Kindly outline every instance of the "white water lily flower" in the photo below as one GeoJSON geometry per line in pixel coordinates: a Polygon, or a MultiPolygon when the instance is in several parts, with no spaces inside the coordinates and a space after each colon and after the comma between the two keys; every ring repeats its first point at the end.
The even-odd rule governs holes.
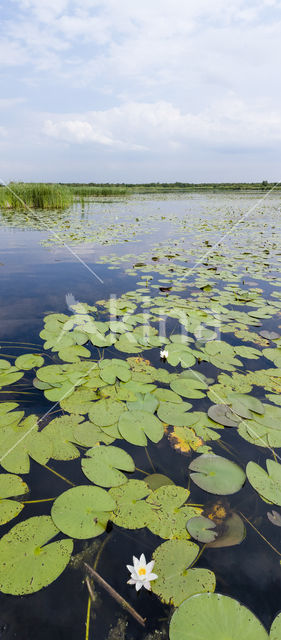
{"type": "Polygon", "coordinates": [[[163,359],[167,359],[168,357],[168,350],[162,349],[164,350],[160,350],[160,358],[163,359]]]}
{"type": "Polygon", "coordinates": [[[135,585],[136,591],[139,591],[143,587],[148,590],[152,590],[151,589],[150,581],[157,579],[158,577],[155,573],[151,573],[154,566],[154,560],[146,564],[146,559],[144,554],[141,554],[140,559],[138,559],[133,555],[133,566],[127,564],[127,569],[131,572],[131,577],[127,584],[135,585]]]}

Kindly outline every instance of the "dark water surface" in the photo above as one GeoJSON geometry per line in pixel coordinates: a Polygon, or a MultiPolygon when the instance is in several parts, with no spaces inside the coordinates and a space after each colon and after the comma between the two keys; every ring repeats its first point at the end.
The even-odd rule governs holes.
{"type": "MultiPolygon", "coordinates": [[[[224,256],[223,267],[236,276],[240,274],[239,286],[245,280],[263,289],[263,297],[267,299],[278,283],[281,250],[280,237],[281,233],[279,196],[273,193],[249,214],[263,194],[188,194],[161,196],[145,196],[76,205],[72,212],[46,214],[39,212],[25,220],[24,214],[3,212],[0,229],[1,274],[0,341],[2,358],[28,353],[37,348],[43,352],[43,341],[39,336],[45,315],[52,312],[69,313],[65,296],[70,293],[79,301],[90,304],[137,289],[142,273],[128,274],[137,262],[176,264],[189,271],[199,261],[210,265],[219,254],[224,256]],[[244,216],[248,217],[231,231],[232,227],[244,216]]],[[[0,638],[4,640],[84,640],[88,595],[81,566],[69,566],[53,584],[35,594],[19,597],[0,594],[0,638]]],[[[268,629],[280,606],[281,573],[279,557],[251,527],[247,526],[246,537],[240,545],[219,549],[206,549],[196,565],[213,570],[217,580],[216,591],[234,597],[252,610],[268,629]]],[[[139,594],[126,582],[129,576],[126,567],[133,555],[139,556],[143,552],[150,558],[155,548],[164,541],[145,529],[133,531],[113,527],[112,531],[92,541],[98,543],[108,536],[98,569],[103,577],[147,619],[147,627],[145,631],[129,617],[125,636],[119,638],[142,640],[156,629],[163,629],[167,633],[170,608],[142,588],[139,594]]],[[[269,508],[247,482],[239,493],[226,497],[229,507],[246,515],[272,544],[280,550],[280,529],[269,522],[266,515],[269,508]]],[[[190,455],[182,455],[172,448],[165,437],[158,445],[150,444],[148,450],[156,472],[167,474],[178,485],[187,487],[190,455]]],[[[112,625],[116,625],[118,617],[127,617],[107,593],[98,588],[97,602],[92,608],[89,640],[105,640],[112,625]]],[[[52,405],[39,390],[32,387],[33,373],[28,373],[29,389],[19,384],[1,390],[1,401],[17,401],[27,414],[34,413],[41,417],[52,405]]],[[[55,497],[70,487],[62,480],[33,461],[28,481],[31,500],[55,497]]],[[[242,440],[235,429],[225,428],[221,438],[230,449],[233,459],[244,468],[250,459],[263,465],[270,452],[242,440]]],[[[79,459],[69,462],[49,462],[51,467],[77,484],[86,484],[79,459]]],[[[35,515],[50,514],[51,502],[26,505],[16,522],[35,515]]],[[[125,449],[134,456],[135,464],[151,474],[152,469],[141,448],[125,443],[125,449]]],[[[192,502],[213,503],[216,497],[192,485],[192,502]]],[[[185,290],[177,294],[187,298],[196,288],[193,283],[200,270],[199,266],[188,274],[185,290]]],[[[258,360],[247,360],[247,371],[275,366],[263,357],[258,360]]],[[[262,321],[262,329],[279,330],[280,312],[262,321]]],[[[142,354],[156,366],[161,366],[158,349],[152,349],[142,354]]],[[[195,410],[206,411],[210,404],[208,398],[193,401],[195,410]]],[[[202,362],[197,369],[208,376],[214,376],[214,367],[202,362]]],[[[231,457],[217,442],[211,442],[214,453],[231,457]]],[[[149,295],[159,295],[158,275],[150,271],[154,281],[158,286],[149,290],[149,295]]],[[[77,541],[74,553],[80,553],[91,541],[77,541]]],[[[2,526],[1,536],[10,531],[16,520],[2,526]]],[[[235,345],[235,337],[229,334],[224,339],[235,345]]],[[[109,351],[111,357],[121,357],[113,348],[109,351]]],[[[218,289],[222,286],[218,278],[215,285],[218,289]]],[[[165,367],[171,372],[174,368],[165,363],[165,367]]],[[[170,318],[168,327],[176,324],[170,318]]],[[[137,472],[133,477],[144,478],[137,472]]],[[[251,327],[258,332],[261,327],[251,327]]]]}

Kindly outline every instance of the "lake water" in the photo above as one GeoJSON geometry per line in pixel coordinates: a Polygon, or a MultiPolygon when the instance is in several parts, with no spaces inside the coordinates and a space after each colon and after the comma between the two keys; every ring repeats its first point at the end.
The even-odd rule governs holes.
{"type": "MultiPolygon", "coordinates": [[[[121,333],[113,332],[120,348],[80,341],[91,353],[90,358],[143,358],[156,368],[171,374],[194,370],[207,381],[206,387],[182,399],[193,406],[187,411],[206,414],[211,404],[231,404],[229,394],[246,394],[261,401],[269,418],[260,424],[254,419],[261,414],[240,417],[240,426],[224,427],[214,420],[213,428],[219,439],[205,438],[195,431],[192,450],[190,428],[186,444],[171,437],[172,426],[166,427],[164,436],[157,442],[149,441],[146,449],[120,437],[113,442],[131,455],[138,470],[127,477],[141,479],[155,472],[166,475],[179,487],[190,488],[189,502],[204,505],[206,515],[220,499],[227,514],[236,513],[245,525],[245,539],[225,547],[204,549],[195,566],[210,570],[216,576],[216,592],[231,596],[250,608],[268,630],[280,607],[280,533],[280,528],[268,520],[267,511],[280,511],[281,502],[266,503],[248,480],[235,493],[206,492],[190,479],[188,467],[192,460],[209,451],[234,462],[245,471],[248,462],[253,461],[265,468],[265,459],[279,460],[278,418],[281,384],[281,340],[260,335],[264,331],[281,333],[281,234],[279,193],[231,193],[146,195],[123,198],[85,201],[64,212],[0,212],[1,281],[0,334],[1,358],[13,364],[21,354],[36,353],[44,357],[44,366],[65,362],[39,335],[49,314],[65,314],[73,319],[78,311],[70,306],[80,303],[97,306],[92,316],[100,323],[110,321],[107,302],[111,300],[111,321],[128,321],[128,314],[148,313],[150,317],[132,323],[131,328],[149,326],[155,331],[135,332],[137,348],[131,351],[122,348],[121,333]],[[194,352],[190,364],[160,359],[160,348],[165,346],[172,354],[173,337],[178,335],[194,352]],[[230,345],[230,350],[211,354],[209,346],[212,342],[230,345]],[[218,400],[207,394],[214,383],[218,400]],[[252,420],[256,423],[252,433],[244,426],[252,420]],[[129,309],[124,317],[125,300],[129,309]],[[272,415],[267,405],[275,407],[272,415]],[[261,537],[265,537],[276,550],[261,537]]],[[[111,523],[103,535],[74,541],[74,559],[54,582],[27,596],[1,593],[0,638],[24,640],[107,640],[153,640],[167,638],[172,607],[142,588],[138,594],[127,582],[129,576],[126,565],[144,552],[148,561],[165,539],[145,527],[134,529],[118,526],[110,516],[111,523]],[[86,626],[88,598],[83,559],[93,564],[100,545],[105,542],[96,570],[147,620],[145,629],[123,611],[111,596],[96,584],[96,602],[91,606],[89,631],[86,626]]],[[[81,468],[81,457],[85,456],[86,447],[82,445],[75,459],[50,459],[46,467],[31,459],[29,474],[17,472],[17,461],[11,471],[4,465],[3,472],[15,472],[28,484],[29,492],[22,500],[31,501],[55,498],[71,488],[66,481],[53,473],[52,469],[75,485],[91,485],[81,468]]],[[[17,410],[43,418],[39,424],[42,432],[49,422],[63,413],[58,401],[49,399],[33,384],[37,367],[25,370],[20,380],[1,386],[1,403],[18,402],[17,410]]],[[[1,526],[3,536],[19,523],[35,516],[50,515],[53,501],[26,503],[18,516],[1,526]]],[[[15,562],[20,573],[21,557],[15,548],[15,562]]],[[[168,390],[170,383],[159,380],[156,385],[168,390]]],[[[64,530],[57,539],[66,538],[64,530]]]]}

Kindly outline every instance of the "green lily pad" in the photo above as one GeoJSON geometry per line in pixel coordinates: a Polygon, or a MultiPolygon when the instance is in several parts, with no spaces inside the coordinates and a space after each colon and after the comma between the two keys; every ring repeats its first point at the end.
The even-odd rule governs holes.
{"type": "Polygon", "coordinates": [[[144,394],[146,395],[138,393],[135,401],[131,401],[127,402],[127,408],[130,410],[135,410],[146,411],[154,414],[159,404],[158,399],[152,394],[148,393],[144,394]]]}
{"type": "Polygon", "coordinates": [[[31,415],[18,425],[12,424],[6,427],[2,427],[1,431],[0,450],[0,458],[2,467],[7,471],[13,473],[29,473],[30,469],[30,457],[40,464],[46,464],[52,455],[52,444],[43,431],[38,432],[37,416],[31,415]]]}
{"type": "Polygon", "coordinates": [[[87,451],[86,455],[90,458],[83,458],[81,462],[82,469],[87,478],[92,482],[103,487],[110,487],[122,485],[127,482],[127,478],[120,470],[129,472],[133,472],[135,469],[135,465],[131,456],[123,450],[114,446],[97,446],[87,451]]]}
{"type": "Polygon", "coordinates": [[[215,593],[203,593],[186,599],[174,613],[171,620],[170,627],[170,640],[248,640],[268,640],[268,635],[264,627],[251,611],[235,600],[227,596],[215,593]]]}
{"type": "Polygon", "coordinates": [[[160,597],[165,603],[177,606],[192,595],[204,592],[213,592],[216,584],[215,576],[212,571],[205,569],[189,569],[188,567],[195,561],[199,551],[198,545],[192,542],[184,540],[169,540],[158,546],[153,554],[153,558],[155,562],[154,569],[159,578],[151,583],[152,591],[160,597]]]}
{"type": "Polygon", "coordinates": [[[95,424],[100,427],[106,427],[115,424],[125,409],[125,407],[121,402],[110,399],[103,399],[94,403],[93,407],[89,410],[89,419],[95,424]]]}
{"type": "Polygon", "coordinates": [[[158,400],[162,402],[166,402],[173,403],[181,404],[183,402],[181,396],[174,392],[169,389],[161,388],[157,388],[153,393],[158,400]]]}
{"type": "Polygon", "coordinates": [[[131,374],[129,366],[127,362],[123,360],[119,359],[120,360],[116,359],[108,360],[107,359],[100,362],[99,366],[101,370],[101,375],[100,373],[102,379],[109,384],[114,384],[117,378],[124,382],[128,382],[131,378],[131,374]]]}
{"type": "Polygon", "coordinates": [[[56,460],[72,460],[80,457],[80,452],[74,444],[75,440],[74,430],[83,419],[83,416],[71,415],[66,415],[53,419],[44,429],[42,433],[47,437],[51,444],[52,448],[51,457],[56,460]]]}
{"type": "Polygon", "coordinates": [[[166,485],[174,485],[174,482],[168,477],[162,474],[154,473],[153,474],[147,475],[144,479],[145,482],[152,491],[154,491],[159,488],[166,485]]]}
{"type": "Polygon", "coordinates": [[[40,367],[44,365],[44,358],[41,356],[37,354],[25,354],[18,357],[15,362],[15,366],[19,369],[29,370],[36,367],[40,367]]]}
{"type": "Polygon", "coordinates": [[[281,613],[279,613],[274,620],[271,627],[269,637],[270,640],[280,640],[281,634],[281,613]]]}
{"type": "Polygon", "coordinates": [[[8,498],[21,496],[29,491],[27,484],[17,475],[5,473],[7,474],[0,474],[0,525],[5,524],[18,515],[23,509],[24,505],[15,500],[9,500],[8,498]]]}
{"type": "Polygon", "coordinates": [[[108,431],[112,428],[107,426],[106,430],[102,430],[101,428],[89,421],[84,421],[73,428],[74,442],[87,447],[94,447],[98,444],[102,443],[107,444],[112,444],[116,438],[120,435],[117,429],[118,436],[112,436],[108,431]]]}
{"type": "Polygon", "coordinates": [[[266,459],[267,472],[257,464],[252,461],[247,464],[246,471],[248,479],[250,483],[263,499],[279,506],[281,506],[281,465],[270,459],[266,459]]]}
{"type": "Polygon", "coordinates": [[[59,532],[49,516],[39,516],[30,518],[16,525],[0,540],[0,590],[5,593],[16,595],[24,595],[36,592],[56,580],[66,567],[70,559],[73,548],[73,540],[62,540],[48,544],[59,532]]]}
{"type": "Polygon", "coordinates": [[[138,529],[147,526],[151,513],[151,507],[144,499],[150,494],[150,490],[146,483],[140,480],[129,480],[126,484],[109,490],[109,493],[115,501],[117,506],[114,510],[112,517],[113,522],[118,526],[130,529],[138,529]]]}
{"type": "Polygon", "coordinates": [[[69,363],[80,362],[81,357],[85,358],[89,358],[91,356],[91,352],[85,347],[78,345],[71,345],[60,349],[58,354],[60,359],[65,362],[71,362],[69,363]]]}
{"type": "Polygon", "coordinates": [[[160,419],[165,423],[174,426],[182,427],[187,425],[189,419],[189,415],[186,412],[193,406],[189,403],[185,401],[181,403],[161,402],[157,410],[157,414],[160,419]]]}
{"type": "Polygon", "coordinates": [[[186,503],[190,492],[186,489],[173,485],[166,485],[159,488],[149,495],[146,502],[151,505],[152,509],[148,524],[148,528],[156,535],[158,535],[164,539],[187,539],[190,537],[186,529],[186,521],[201,512],[199,508],[189,507],[186,503]]]}
{"type": "Polygon", "coordinates": [[[208,416],[215,422],[221,425],[228,427],[237,427],[241,419],[235,416],[229,409],[228,405],[222,404],[216,404],[211,406],[208,410],[208,416]]]}
{"type": "Polygon", "coordinates": [[[210,519],[201,515],[193,517],[186,522],[186,527],[190,535],[195,539],[201,542],[205,543],[209,543],[214,541],[217,535],[216,531],[212,530],[216,528],[216,524],[210,519]]]}
{"type": "Polygon", "coordinates": [[[121,435],[124,439],[133,444],[141,446],[147,446],[147,438],[156,443],[160,441],[164,433],[162,422],[157,417],[146,411],[138,411],[134,410],[125,412],[120,416],[118,423],[118,428],[121,435]]]}
{"type": "Polygon", "coordinates": [[[192,367],[196,363],[196,359],[190,348],[178,343],[175,343],[168,346],[168,355],[167,360],[170,365],[176,366],[180,363],[182,367],[187,368],[192,367]]]}
{"type": "Polygon", "coordinates": [[[93,402],[99,397],[95,392],[88,389],[78,388],[73,391],[68,397],[64,398],[60,401],[60,405],[63,410],[73,414],[79,414],[83,415],[87,413],[91,410],[93,406],[93,402]]]}
{"type": "Polygon", "coordinates": [[[243,470],[235,463],[223,457],[211,454],[203,454],[195,459],[190,463],[189,468],[193,473],[190,474],[191,479],[202,489],[208,492],[219,495],[230,495],[239,491],[245,482],[246,476],[243,470]]]}
{"type": "Polygon", "coordinates": [[[205,394],[201,391],[208,389],[208,385],[200,380],[202,379],[197,380],[189,378],[180,377],[170,383],[171,389],[178,394],[184,397],[191,398],[203,398],[205,394]]]}
{"type": "Polygon", "coordinates": [[[259,332],[259,335],[269,340],[275,340],[281,337],[277,332],[265,330],[263,330],[259,332]]]}
{"type": "Polygon", "coordinates": [[[107,526],[108,521],[111,517],[115,504],[114,499],[103,488],[87,485],[85,486],[81,485],[70,489],[60,495],[55,501],[52,508],[51,513],[52,518],[55,524],[62,532],[71,537],[79,539],[86,539],[98,536],[104,532],[107,526]]]}

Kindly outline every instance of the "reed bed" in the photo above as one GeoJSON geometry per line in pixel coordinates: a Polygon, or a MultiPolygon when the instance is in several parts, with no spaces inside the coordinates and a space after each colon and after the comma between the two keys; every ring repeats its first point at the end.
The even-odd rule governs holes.
{"type": "Polygon", "coordinates": [[[70,186],[71,192],[74,196],[77,196],[83,198],[105,196],[111,196],[126,195],[132,191],[125,186],[111,185],[92,186],[92,185],[79,185],[75,186],[70,186]]]}
{"type": "Polygon", "coordinates": [[[64,209],[70,206],[73,200],[73,195],[69,187],[57,184],[35,183],[16,183],[12,182],[6,187],[0,187],[0,208],[18,210],[23,210],[27,208],[36,209],[64,209]]]}

